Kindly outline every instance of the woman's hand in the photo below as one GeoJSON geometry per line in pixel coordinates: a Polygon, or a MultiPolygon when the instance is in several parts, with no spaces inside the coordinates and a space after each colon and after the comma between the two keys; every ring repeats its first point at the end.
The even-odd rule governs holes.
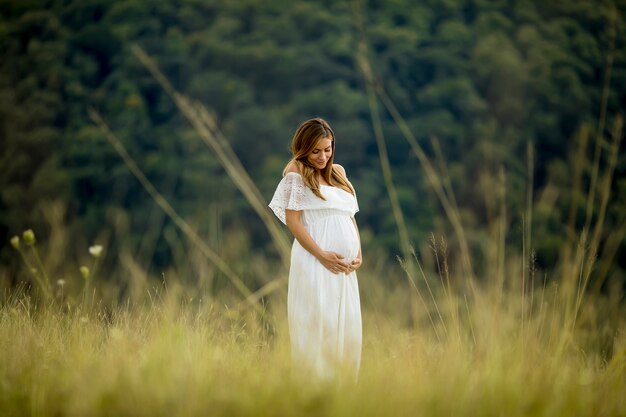
{"type": "Polygon", "coordinates": [[[362,260],[360,255],[359,254],[349,265],[349,273],[356,271],[362,264],[362,260]]]}
{"type": "Polygon", "coordinates": [[[335,252],[329,251],[322,251],[318,259],[323,266],[333,273],[336,274],[343,272],[344,273],[349,273],[350,269],[350,265],[343,260],[344,258],[343,256],[335,252]]]}

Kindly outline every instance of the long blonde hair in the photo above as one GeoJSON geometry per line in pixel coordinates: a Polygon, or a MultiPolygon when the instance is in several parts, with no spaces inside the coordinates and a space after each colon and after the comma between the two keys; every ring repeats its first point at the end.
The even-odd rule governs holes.
{"type": "Polygon", "coordinates": [[[333,167],[333,163],[335,151],[335,137],[334,133],[327,122],[320,118],[314,118],[304,122],[299,126],[294,135],[292,141],[291,150],[293,155],[282,174],[285,175],[291,165],[295,162],[303,178],[303,182],[310,188],[317,197],[325,200],[320,191],[320,182],[317,173],[318,169],[309,163],[307,157],[314,149],[319,140],[326,138],[331,139],[332,152],[327,164],[321,171],[321,175],[329,185],[338,187],[354,195],[354,191],[344,174],[337,169],[333,167]]]}

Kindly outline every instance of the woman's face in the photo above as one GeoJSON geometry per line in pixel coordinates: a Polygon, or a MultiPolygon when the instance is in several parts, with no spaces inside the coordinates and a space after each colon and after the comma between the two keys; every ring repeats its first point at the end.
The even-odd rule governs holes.
{"type": "Polygon", "coordinates": [[[320,170],[325,168],[332,155],[332,139],[327,137],[319,139],[314,148],[311,152],[307,157],[308,162],[313,166],[320,170]]]}

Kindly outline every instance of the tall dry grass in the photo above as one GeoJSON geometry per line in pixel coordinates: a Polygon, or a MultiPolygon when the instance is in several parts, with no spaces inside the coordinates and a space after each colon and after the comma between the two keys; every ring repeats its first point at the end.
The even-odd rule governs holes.
{"type": "MultiPolygon", "coordinates": [[[[102,302],[89,309],[77,302],[35,304],[24,290],[6,291],[0,308],[0,408],[2,415],[132,416],[277,415],[411,415],[454,416],[476,415],[617,416],[626,414],[622,393],[626,392],[626,343],[624,307],[616,297],[585,296],[575,323],[565,281],[576,277],[529,277],[536,284],[523,301],[519,290],[521,282],[520,258],[510,257],[505,264],[506,281],[502,289],[490,285],[478,286],[472,296],[465,296],[453,269],[441,274],[427,270],[415,281],[429,280],[431,291],[425,294],[419,319],[410,323],[408,309],[411,295],[403,283],[391,288],[366,269],[360,273],[364,326],[363,361],[357,384],[341,378],[321,384],[291,373],[284,297],[271,298],[263,311],[232,309],[212,298],[192,298],[186,288],[171,281],[168,287],[150,291],[145,299],[111,307],[102,302]]],[[[432,243],[441,254],[441,240],[432,243]]]]}

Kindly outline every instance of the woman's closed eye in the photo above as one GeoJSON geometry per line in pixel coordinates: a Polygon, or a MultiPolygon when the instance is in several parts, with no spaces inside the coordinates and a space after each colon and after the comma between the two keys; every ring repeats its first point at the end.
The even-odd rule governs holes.
{"type": "MultiPolygon", "coordinates": [[[[320,150],[316,150],[318,149],[312,151],[312,154],[317,154],[321,151],[320,150]]],[[[327,153],[331,152],[331,148],[328,148],[323,151],[326,153],[327,153]]]]}

